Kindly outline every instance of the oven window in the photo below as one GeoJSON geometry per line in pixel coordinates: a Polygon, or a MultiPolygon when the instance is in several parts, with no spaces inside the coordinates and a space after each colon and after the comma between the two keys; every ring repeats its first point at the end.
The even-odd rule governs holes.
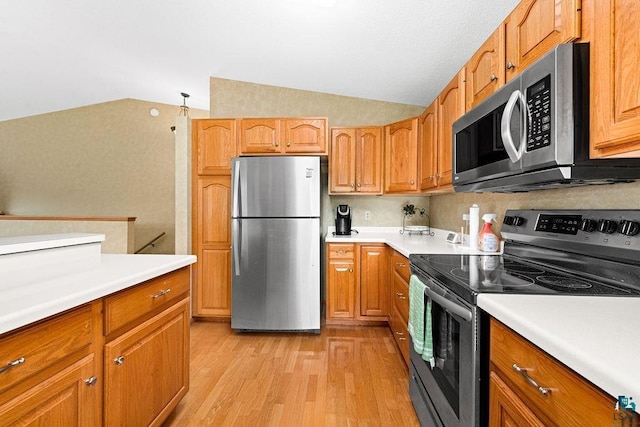
{"type": "Polygon", "coordinates": [[[460,324],[456,319],[445,311],[437,303],[432,303],[432,326],[433,346],[435,362],[435,366],[432,371],[433,376],[457,417],[459,417],[460,393],[459,387],[460,381],[460,324]]]}
{"type": "MultiPolygon", "coordinates": [[[[483,166],[492,164],[509,158],[502,142],[501,131],[500,127],[502,118],[502,114],[506,103],[495,110],[456,134],[456,146],[455,150],[456,162],[456,173],[467,171],[483,166]]],[[[513,116],[517,117],[518,112],[516,111],[513,116]]]]}

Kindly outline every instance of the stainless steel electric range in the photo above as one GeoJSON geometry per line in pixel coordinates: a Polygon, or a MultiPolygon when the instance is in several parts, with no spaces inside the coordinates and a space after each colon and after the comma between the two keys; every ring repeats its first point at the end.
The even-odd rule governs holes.
{"type": "Polygon", "coordinates": [[[431,426],[471,426],[486,425],[488,417],[488,339],[488,316],[476,306],[478,293],[505,293],[640,297],[640,210],[507,210],[500,230],[505,242],[503,255],[410,255],[411,270],[426,286],[425,301],[430,301],[435,363],[426,362],[411,346],[410,393],[421,424],[431,426]]]}

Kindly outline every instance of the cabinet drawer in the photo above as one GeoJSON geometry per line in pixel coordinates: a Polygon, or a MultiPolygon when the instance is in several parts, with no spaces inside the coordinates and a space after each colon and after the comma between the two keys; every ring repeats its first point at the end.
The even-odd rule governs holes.
{"type": "Polygon", "coordinates": [[[22,381],[48,368],[72,354],[90,354],[93,334],[92,311],[90,304],[78,308],[20,330],[0,338],[0,370],[4,369],[0,374],[0,393],[22,381]]]}
{"type": "Polygon", "coordinates": [[[519,397],[537,409],[534,413],[546,417],[548,421],[558,425],[611,425],[615,400],[523,338],[502,324],[491,319],[491,344],[490,357],[493,367],[499,371],[499,375],[508,382],[519,397]],[[540,387],[549,388],[548,394],[543,394],[539,388],[533,385],[534,380],[540,387]],[[516,371],[516,366],[524,371],[516,371]]]}
{"type": "Polygon", "coordinates": [[[190,271],[188,266],[151,280],[108,297],[104,301],[105,325],[105,335],[109,335],[114,331],[137,319],[143,318],[153,312],[159,307],[163,307],[180,299],[189,291],[190,283],[190,271]]]}
{"type": "Polygon", "coordinates": [[[393,316],[391,317],[390,326],[395,340],[400,350],[402,356],[408,367],[409,364],[409,336],[407,328],[406,320],[402,318],[402,317],[396,308],[394,306],[393,312],[393,316]]]}
{"type": "Polygon", "coordinates": [[[392,267],[404,280],[408,282],[410,278],[410,269],[409,260],[397,251],[394,251],[392,258],[392,267]]]}
{"type": "Polygon", "coordinates": [[[328,249],[328,259],[355,259],[355,244],[329,244],[328,249]]]}
{"type": "Polygon", "coordinates": [[[397,310],[402,317],[405,322],[409,321],[408,320],[409,306],[409,301],[408,297],[409,293],[409,288],[407,282],[395,271],[393,275],[393,297],[394,305],[397,310]]]}

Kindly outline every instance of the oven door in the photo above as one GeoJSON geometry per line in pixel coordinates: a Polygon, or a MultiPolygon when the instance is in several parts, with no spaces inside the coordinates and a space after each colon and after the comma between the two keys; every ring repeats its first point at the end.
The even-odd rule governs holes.
{"type": "Polygon", "coordinates": [[[479,354],[476,335],[478,331],[477,318],[477,309],[461,299],[429,276],[418,275],[427,287],[424,297],[431,300],[432,327],[434,363],[426,361],[411,347],[411,364],[418,378],[412,379],[420,390],[426,401],[418,402],[420,406],[428,408],[432,418],[428,424],[451,426],[475,426],[480,424],[479,405],[479,354]]]}

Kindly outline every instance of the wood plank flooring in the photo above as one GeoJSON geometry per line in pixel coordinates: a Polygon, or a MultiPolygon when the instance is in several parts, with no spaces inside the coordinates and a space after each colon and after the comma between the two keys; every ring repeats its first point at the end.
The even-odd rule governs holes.
{"type": "Polygon", "coordinates": [[[394,342],[388,327],[378,326],[361,327],[323,326],[321,334],[267,333],[234,333],[228,323],[193,322],[191,326],[191,367],[190,390],[165,423],[164,427],[185,426],[419,426],[408,392],[408,371],[394,342]]]}

